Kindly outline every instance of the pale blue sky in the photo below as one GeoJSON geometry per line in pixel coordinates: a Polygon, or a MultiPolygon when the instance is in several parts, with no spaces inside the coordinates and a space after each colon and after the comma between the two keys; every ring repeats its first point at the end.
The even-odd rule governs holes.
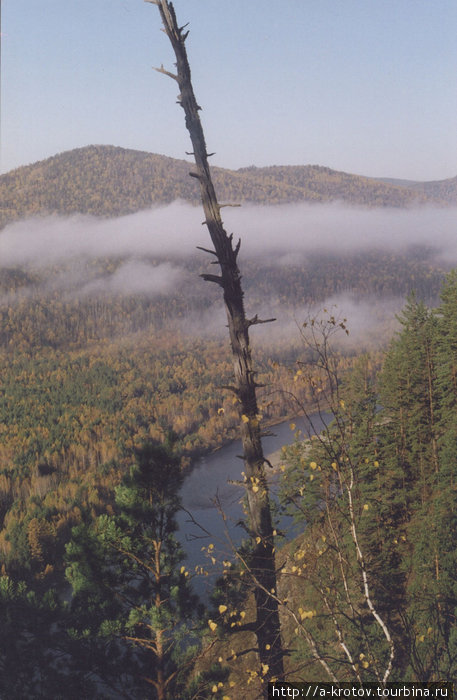
{"type": "MultiPolygon", "coordinates": [[[[231,169],[248,165],[295,164],[318,164],[359,174],[429,180],[457,175],[457,0],[183,0],[174,1],[180,24],[191,22],[188,49],[197,97],[203,108],[202,116],[209,150],[218,152],[212,162],[231,169]]],[[[151,69],[158,64],[173,69],[173,55],[159,24],[158,8],[141,0],[2,0],[2,172],[77,147],[100,142],[182,158],[190,148],[181,110],[176,103],[177,85],[151,69]]]]}

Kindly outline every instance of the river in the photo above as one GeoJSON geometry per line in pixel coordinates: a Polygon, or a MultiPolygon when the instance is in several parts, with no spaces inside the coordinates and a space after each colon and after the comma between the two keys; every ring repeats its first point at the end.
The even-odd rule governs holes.
{"type": "MultiPolygon", "coordinates": [[[[244,494],[244,488],[229,482],[242,480],[243,461],[237,456],[242,454],[241,442],[237,440],[198,461],[185,479],[181,491],[183,511],[178,514],[179,539],[187,556],[186,565],[192,573],[199,564],[208,570],[209,559],[201,549],[211,544],[215,546],[217,560],[234,558],[227,532],[236,546],[242,541],[244,530],[238,524],[243,515],[241,502],[244,494]],[[220,507],[214,502],[218,500],[220,507]]],[[[311,416],[313,429],[310,428],[310,423],[302,418],[285,421],[270,428],[274,435],[263,438],[264,453],[267,457],[284,445],[292,443],[294,439],[294,432],[299,428],[305,437],[313,433],[320,432],[331,416],[311,416]],[[290,425],[293,421],[296,426],[292,432],[290,425]]],[[[276,498],[277,474],[270,479],[272,502],[276,498]]],[[[281,527],[291,524],[281,521],[281,527]]],[[[201,589],[201,585],[197,584],[196,589],[201,589]]]]}

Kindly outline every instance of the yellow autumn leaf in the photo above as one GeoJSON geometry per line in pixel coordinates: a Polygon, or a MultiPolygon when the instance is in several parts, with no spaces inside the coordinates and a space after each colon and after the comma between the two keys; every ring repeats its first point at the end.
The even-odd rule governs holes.
{"type": "Polygon", "coordinates": [[[363,509],[363,510],[368,511],[369,509],[369,504],[364,504],[363,509]]]}
{"type": "Polygon", "coordinates": [[[291,431],[294,431],[296,427],[296,424],[294,423],[290,423],[290,427],[289,425],[291,431]]]}
{"type": "Polygon", "coordinates": [[[221,604],[218,609],[220,614],[222,614],[227,611],[227,606],[223,604],[221,604]]]}
{"type": "Polygon", "coordinates": [[[316,462],[312,461],[311,463],[310,461],[310,468],[314,470],[318,467],[317,466],[316,462]]]}
{"type": "Polygon", "coordinates": [[[213,632],[215,631],[217,627],[217,623],[216,623],[210,619],[209,621],[208,619],[208,625],[213,632]]]}
{"type": "Polygon", "coordinates": [[[241,418],[243,423],[248,423],[249,421],[249,417],[244,414],[242,414],[241,418]]]}
{"type": "Polygon", "coordinates": [[[269,665],[267,664],[262,663],[261,665],[262,669],[262,675],[266,675],[269,669],[269,665]]]}

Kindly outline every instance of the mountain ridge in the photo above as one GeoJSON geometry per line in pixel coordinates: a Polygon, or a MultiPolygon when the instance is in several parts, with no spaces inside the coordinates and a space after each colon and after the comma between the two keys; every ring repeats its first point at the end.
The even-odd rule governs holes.
{"type": "MultiPolygon", "coordinates": [[[[0,227],[21,219],[52,214],[70,215],[79,213],[111,218],[128,214],[180,199],[199,204],[199,184],[188,175],[193,163],[162,155],[113,146],[92,145],[63,152],[41,161],[17,168],[0,176],[0,227]]],[[[418,204],[450,205],[457,202],[457,177],[442,181],[428,182],[408,182],[408,186],[383,179],[378,179],[337,171],[321,165],[275,166],[261,167],[251,166],[237,170],[214,167],[212,171],[220,201],[234,203],[276,204],[300,202],[320,203],[334,201],[342,201],[352,205],[372,207],[408,207],[418,204]]]]}

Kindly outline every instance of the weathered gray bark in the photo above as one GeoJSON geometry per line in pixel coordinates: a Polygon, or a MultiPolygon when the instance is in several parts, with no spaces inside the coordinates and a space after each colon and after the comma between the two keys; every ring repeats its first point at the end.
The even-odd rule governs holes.
{"type": "Polygon", "coordinates": [[[173,74],[162,67],[158,70],[177,81],[180,90],[179,103],[184,110],[186,126],[190,134],[197,171],[190,174],[200,182],[201,196],[206,222],[214,248],[212,253],[220,267],[220,275],[204,274],[203,278],[221,286],[227,314],[231,346],[233,355],[235,380],[233,390],[239,399],[241,411],[241,435],[245,468],[248,509],[248,526],[252,539],[253,552],[250,561],[250,569],[253,576],[257,613],[255,629],[260,661],[269,670],[263,676],[266,681],[272,678],[283,679],[283,656],[277,600],[271,594],[277,591],[274,548],[274,540],[268,489],[265,473],[265,461],[262,447],[256,395],[255,371],[253,371],[248,331],[250,326],[262,322],[256,317],[250,320],[246,318],[241,281],[237,260],[240,243],[233,247],[233,236],[226,233],[221,217],[220,209],[211,177],[204,134],[199,115],[200,108],[194,94],[185,43],[188,32],[178,26],[172,3],[165,0],[145,0],[158,6],[165,31],[172,45],[176,58],[177,73],[173,74]]]}

